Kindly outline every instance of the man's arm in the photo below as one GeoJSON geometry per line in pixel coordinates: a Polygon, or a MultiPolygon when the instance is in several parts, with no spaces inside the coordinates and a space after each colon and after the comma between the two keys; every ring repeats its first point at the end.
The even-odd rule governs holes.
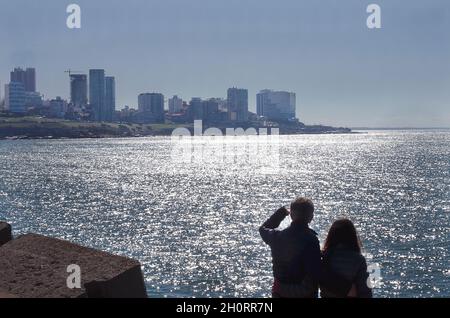
{"type": "Polygon", "coordinates": [[[286,217],[289,213],[287,209],[283,207],[282,207],[275,212],[259,229],[260,234],[262,238],[265,243],[270,245],[272,243],[277,231],[275,231],[276,227],[277,229],[281,223],[286,217]]]}

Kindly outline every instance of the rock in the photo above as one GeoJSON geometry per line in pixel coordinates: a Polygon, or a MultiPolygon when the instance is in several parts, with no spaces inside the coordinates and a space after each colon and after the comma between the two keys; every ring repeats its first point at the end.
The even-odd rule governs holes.
{"type": "Polygon", "coordinates": [[[0,222],[0,246],[1,246],[8,242],[12,240],[12,232],[10,224],[4,222],[0,222]]]}
{"type": "Polygon", "coordinates": [[[9,293],[5,292],[1,290],[0,291],[0,299],[11,298],[18,298],[18,297],[9,293]]]}
{"type": "Polygon", "coordinates": [[[100,298],[104,297],[113,298],[147,298],[143,275],[139,261],[132,259],[77,245],[67,241],[47,237],[35,234],[27,234],[9,242],[0,247],[0,290],[7,294],[19,297],[34,298],[62,298],[89,297],[100,298]],[[81,272],[81,289],[70,289],[67,285],[67,279],[71,273],[67,273],[67,267],[73,264],[80,266],[81,272]]]}

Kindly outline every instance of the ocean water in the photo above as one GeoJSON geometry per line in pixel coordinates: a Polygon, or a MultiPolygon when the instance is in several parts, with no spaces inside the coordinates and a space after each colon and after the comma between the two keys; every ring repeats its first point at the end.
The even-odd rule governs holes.
{"type": "Polygon", "coordinates": [[[385,130],[346,135],[313,135],[281,136],[277,138],[257,137],[195,138],[179,141],[166,137],[120,139],[0,141],[0,217],[13,225],[14,235],[33,232],[70,240],[88,246],[135,258],[142,263],[149,297],[265,297],[270,295],[272,279],[270,251],[259,238],[258,226],[280,206],[288,204],[296,195],[310,196],[316,204],[316,214],[312,225],[323,242],[330,224],[338,217],[350,217],[357,227],[377,283],[374,292],[376,297],[450,297],[450,130],[427,130],[389,131],[385,130]]]}

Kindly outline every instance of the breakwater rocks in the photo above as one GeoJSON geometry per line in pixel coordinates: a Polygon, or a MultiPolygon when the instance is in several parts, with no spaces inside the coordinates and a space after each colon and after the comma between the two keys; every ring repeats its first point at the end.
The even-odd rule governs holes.
{"type": "Polygon", "coordinates": [[[140,263],[132,259],[85,247],[66,241],[35,234],[26,234],[13,239],[9,224],[0,222],[0,297],[35,298],[143,298],[147,297],[145,285],[140,263]]]}

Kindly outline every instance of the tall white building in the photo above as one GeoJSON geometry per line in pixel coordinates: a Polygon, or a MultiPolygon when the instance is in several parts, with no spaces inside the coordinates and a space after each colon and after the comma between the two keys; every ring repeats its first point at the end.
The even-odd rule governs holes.
{"type": "Polygon", "coordinates": [[[5,85],[5,109],[13,113],[27,113],[26,102],[25,87],[23,83],[17,82],[11,82],[5,85]]]}
{"type": "Polygon", "coordinates": [[[182,110],[183,104],[183,100],[177,96],[176,95],[172,97],[174,98],[169,99],[169,113],[173,114],[176,113],[180,113],[182,110]]]}
{"type": "Polygon", "coordinates": [[[271,120],[288,120],[292,119],[296,117],[296,94],[291,92],[281,91],[275,91],[266,89],[257,94],[257,113],[259,116],[263,116],[271,120]]]}

